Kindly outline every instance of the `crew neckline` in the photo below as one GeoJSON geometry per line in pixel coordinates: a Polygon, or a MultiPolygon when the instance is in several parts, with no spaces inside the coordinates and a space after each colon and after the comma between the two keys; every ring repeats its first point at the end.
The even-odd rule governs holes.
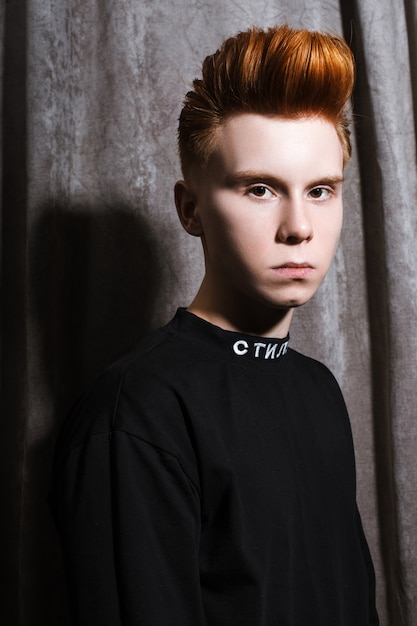
{"type": "Polygon", "coordinates": [[[184,308],[178,308],[174,318],[164,327],[167,331],[201,345],[205,351],[215,352],[225,358],[243,365],[247,362],[272,364],[282,360],[288,352],[289,340],[289,334],[284,338],[265,337],[227,330],[209,322],[184,308]]]}

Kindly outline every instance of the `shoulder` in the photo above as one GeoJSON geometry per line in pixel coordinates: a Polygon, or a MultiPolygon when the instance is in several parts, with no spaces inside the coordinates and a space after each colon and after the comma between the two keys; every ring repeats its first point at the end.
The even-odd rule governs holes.
{"type": "Polygon", "coordinates": [[[181,420],[181,404],[176,393],[177,381],[192,371],[196,360],[196,352],[192,344],[172,331],[171,324],[150,333],[140,341],[134,349],[107,368],[77,402],[67,418],[61,431],[57,447],[57,454],[62,457],[73,449],[82,445],[93,437],[116,431],[122,431],[134,437],[139,437],[161,446],[168,445],[170,425],[181,420]]]}
{"type": "Polygon", "coordinates": [[[323,440],[327,440],[330,447],[338,441],[348,445],[348,449],[351,450],[352,440],[350,421],[346,404],[340,387],[334,375],[326,365],[319,361],[292,350],[288,352],[289,358],[289,381],[288,385],[291,389],[294,406],[298,407],[298,413],[304,416],[311,415],[315,425],[319,425],[323,440]]]}
{"type": "Polygon", "coordinates": [[[334,375],[328,367],[323,363],[311,357],[305,355],[291,348],[288,352],[291,374],[295,377],[299,377],[300,382],[305,386],[312,387],[320,392],[333,397],[344,405],[344,401],[341,389],[334,375]]]}
{"type": "Polygon", "coordinates": [[[293,367],[294,367],[309,373],[325,379],[330,379],[336,383],[335,377],[329,368],[323,363],[312,357],[303,354],[289,347],[288,353],[293,367]]]}

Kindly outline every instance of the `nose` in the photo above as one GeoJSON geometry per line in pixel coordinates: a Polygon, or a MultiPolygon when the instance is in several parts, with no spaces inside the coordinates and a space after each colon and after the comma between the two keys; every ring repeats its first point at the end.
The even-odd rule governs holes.
{"type": "Polygon", "coordinates": [[[307,209],[301,200],[287,198],[280,207],[279,220],[276,236],[277,241],[290,245],[295,245],[312,239],[313,235],[313,229],[310,216],[307,209]]]}

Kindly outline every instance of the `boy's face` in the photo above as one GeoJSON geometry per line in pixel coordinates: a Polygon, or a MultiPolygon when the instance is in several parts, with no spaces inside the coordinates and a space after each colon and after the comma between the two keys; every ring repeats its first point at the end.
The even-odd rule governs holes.
{"type": "Polygon", "coordinates": [[[181,217],[181,203],[188,215],[181,221],[189,232],[201,236],[205,252],[206,278],[214,297],[224,298],[242,307],[258,305],[283,309],[299,306],[310,299],[326,275],[336,250],[342,225],[343,152],[335,128],[331,123],[320,118],[304,118],[296,120],[252,114],[241,114],[228,119],[219,131],[214,152],[204,173],[186,186],[188,205],[182,193],[176,196],[181,217]]]}

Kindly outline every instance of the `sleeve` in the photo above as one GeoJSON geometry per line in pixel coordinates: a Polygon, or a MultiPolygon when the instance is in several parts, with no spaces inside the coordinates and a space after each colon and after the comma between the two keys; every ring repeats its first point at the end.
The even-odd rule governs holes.
{"type": "Polygon", "coordinates": [[[359,511],[360,510],[356,509],[356,514],[358,533],[368,577],[368,587],[369,609],[369,626],[379,626],[379,619],[376,608],[376,585],[375,574],[372,559],[366,538],[364,533],[359,511]]]}
{"type": "Polygon", "coordinates": [[[198,626],[204,623],[199,580],[198,555],[200,527],[200,506],[197,490],[184,472],[175,456],[123,431],[93,435],[84,445],[72,451],[62,466],[54,497],[55,518],[60,532],[67,574],[74,626],[198,626]]]}

